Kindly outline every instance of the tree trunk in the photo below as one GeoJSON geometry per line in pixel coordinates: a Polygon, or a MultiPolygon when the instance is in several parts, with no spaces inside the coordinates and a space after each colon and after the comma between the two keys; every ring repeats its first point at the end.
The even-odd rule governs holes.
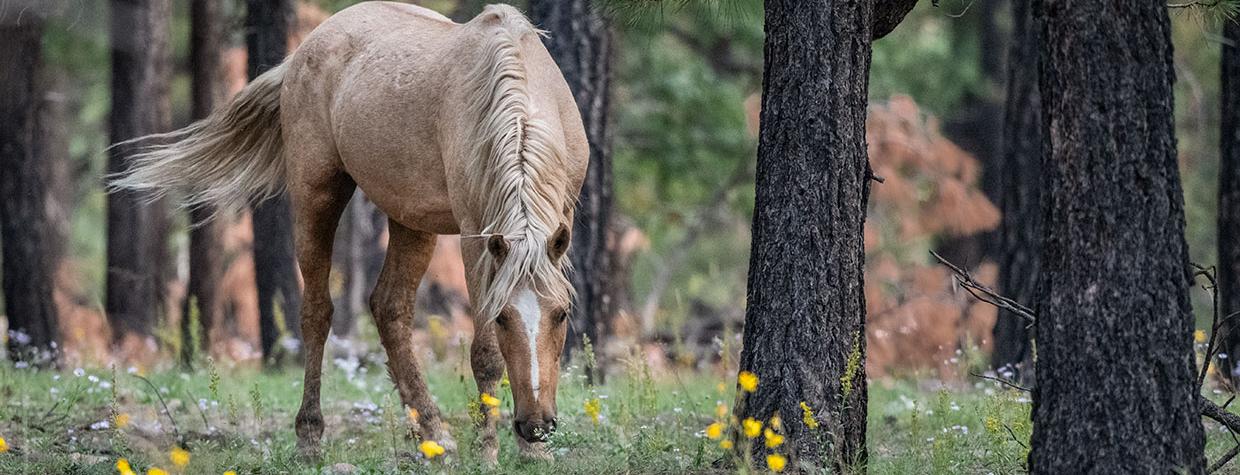
{"type": "MultiPolygon", "coordinates": [[[[755,393],[741,393],[736,406],[737,417],[767,420],[778,412],[783,417],[787,440],[786,451],[796,460],[841,472],[863,469],[866,459],[865,304],[863,290],[863,228],[871,176],[864,139],[873,14],[871,0],[766,0],[764,71],[751,258],[748,279],[748,299],[740,369],[756,373],[760,382],[755,393]],[[801,402],[811,407],[822,425],[813,430],[801,423],[801,402]]],[[[753,450],[759,455],[766,450],[759,442],[753,450]]]]}
{"type": "MultiPolygon", "coordinates": [[[[1001,0],[985,0],[978,3],[965,18],[951,22],[955,42],[977,41],[979,56],[977,63],[981,73],[979,90],[967,93],[962,99],[957,109],[951,112],[945,121],[943,131],[945,136],[975,158],[981,167],[980,189],[990,202],[999,203],[1003,192],[1001,186],[1002,140],[1004,132],[1003,75],[1003,52],[1005,45],[998,17],[1003,5],[1001,0]]],[[[967,268],[975,268],[985,261],[997,258],[1000,238],[993,229],[965,236],[950,237],[938,245],[938,252],[951,261],[960,263],[967,268]]],[[[1021,7],[1027,7],[1028,0],[1019,0],[1013,3],[1022,3],[1021,7]]]]}
{"type": "Polygon", "coordinates": [[[577,295],[568,337],[564,349],[566,363],[572,350],[588,338],[596,348],[600,345],[599,336],[605,333],[603,326],[612,313],[612,288],[609,280],[611,263],[606,244],[612,207],[612,170],[607,122],[609,110],[610,92],[611,33],[603,16],[588,0],[535,0],[530,3],[533,22],[550,33],[544,41],[572,90],[583,120],[590,150],[590,161],[576,210],[569,255],[574,269],[572,280],[577,295]]]}
{"type": "MultiPolygon", "coordinates": [[[[264,361],[272,361],[276,357],[274,350],[280,336],[280,329],[276,319],[276,306],[279,302],[285,330],[289,336],[300,340],[300,315],[301,295],[293,246],[291,209],[287,193],[277,196],[253,207],[254,255],[260,314],[260,340],[264,361]]],[[[252,79],[282,62],[287,54],[287,38],[294,11],[290,0],[247,0],[246,36],[248,51],[248,75],[252,79]]]]}
{"type": "MultiPolygon", "coordinates": [[[[162,284],[166,250],[167,217],[162,202],[152,202],[143,193],[121,190],[108,194],[107,269],[106,309],[115,344],[121,344],[123,352],[144,351],[154,342],[151,335],[158,316],[163,294],[162,284]]],[[[112,78],[111,142],[116,143],[150,134],[168,131],[171,127],[169,88],[171,65],[169,42],[171,4],[163,0],[113,0],[111,4],[112,78]]],[[[127,168],[128,159],[140,145],[130,144],[113,147],[109,153],[108,173],[119,173],[127,168]]]]}
{"type": "MultiPolygon", "coordinates": [[[[220,223],[208,220],[215,210],[207,204],[190,210],[189,251],[189,281],[182,313],[182,362],[187,365],[192,363],[195,345],[203,352],[209,353],[211,340],[210,332],[222,312],[218,289],[223,267],[224,250],[220,242],[220,223]],[[199,325],[199,339],[194,342],[192,328],[195,311],[199,325]]],[[[225,37],[222,5],[217,0],[191,0],[191,27],[190,66],[192,79],[192,120],[205,119],[218,104],[222,103],[225,93],[221,63],[225,37]]]]}
{"type": "MultiPolygon", "coordinates": [[[[1223,33],[1226,40],[1221,43],[1221,117],[1218,214],[1217,221],[1218,287],[1219,315],[1229,315],[1240,310],[1240,234],[1240,175],[1240,24],[1235,20],[1224,21],[1223,33]]],[[[1238,369],[1236,358],[1240,358],[1240,325],[1232,323],[1227,326],[1222,347],[1228,358],[1220,361],[1219,366],[1226,369],[1223,373],[1236,386],[1238,369]]]]}
{"type": "MultiPolygon", "coordinates": [[[[1001,195],[1002,219],[998,236],[999,281],[998,286],[1001,293],[1028,306],[1034,302],[1040,240],[1040,204],[1042,167],[1041,103],[1037,85],[1039,36],[1028,1],[1017,1],[1012,4],[1014,30],[1010,52],[1006,110],[1004,120],[1004,143],[1002,159],[998,167],[1001,195]]],[[[1028,322],[1008,311],[1000,310],[994,329],[993,367],[1006,375],[1032,381],[1028,376],[1032,369],[1028,322]]]]}
{"type": "MultiPolygon", "coordinates": [[[[353,332],[358,317],[368,312],[368,294],[375,286],[383,262],[385,250],[381,241],[387,224],[387,218],[359,189],[348,204],[336,235],[334,263],[343,275],[343,289],[335,299],[335,311],[332,318],[332,334],[344,338],[353,332]]],[[[424,303],[419,299],[418,304],[424,303]]]]}
{"type": "Polygon", "coordinates": [[[41,133],[38,115],[40,89],[37,78],[41,68],[43,21],[36,13],[22,18],[0,21],[0,65],[0,119],[0,187],[0,244],[2,248],[4,308],[9,323],[8,354],[11,360],[44,365],[54,361],[56,345],[59,339],[58,317],[53,297],[58,239],[52,219],[48,214],[51,189],[52,167],[48,156],[40,156],[37,144],[41,133]]]}
{"type": "Polygon", "coordinates": [[[1040,0],[1037,7],[1044,40],[1040,78],[1043,112],[1046,192],[1043,196],[1042,268],[1038,278],[1036,383],[1033,395],[1033,431],[1029,464],[1032,473],[1138,472],[1143,473],[1204,473],[1204,442],[1192,344],[1193,318],[1189,303],[1190,274],[1173,119],[1171,28],[1166,5],[1162,0],[1131,2],[1083,2],[1067,0],[1040,0]]]}

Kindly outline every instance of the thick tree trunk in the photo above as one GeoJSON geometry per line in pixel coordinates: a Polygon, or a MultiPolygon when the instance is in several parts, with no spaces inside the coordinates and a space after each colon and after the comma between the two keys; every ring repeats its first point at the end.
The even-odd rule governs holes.
{"type": "Polygon", "coordinates": [[[32,14],[24,18],[0,19],[0,66],[0,116],[0,190],[0,245],[2,249],[4,310],[9,323],[8,354],[11,360],[39,364],[51,363],[55,355],[55,346],[59,339],[57,312],[53,299],[58,241],[52,217],[48,215],[52,174],[50,157],[40,156],[37,144],[41,134],[38,113],[40,88],[37,79],[40,70],[43,22],[38,15],[32,14]]]}
{"type": "Polygon", "coordinates": [[[589,0],[536,0],[531,2],[532,19],[537,26],[548,31],[550,35],[544,41],[572,90],[584,123],[590,150],[590,163],[577,207],[569,255],[575,271],[572,280],[577,295],[568,337],[564,349],[566,358],[587,336],[596,347],[612,312],[612,288],[609,280],[611,263],[606,244],[612,205],[612,170],[607,122],[609,111],[610,89],[611,34],[604,18],[589,0]]]}
{"type": "MultiPolygon", "coordinates": [[[[162,202],[151,202],[139,192],[117,191],[108,195],[107,270],[106,310],[115,343],[124,345],[123,351],[147,351],[134,345],[146,346],[152,344],[151,333],[156,322],[163,294],[163,274],[166,251],[167,218],[162,202]]],[[[112,44],[112,78],[111,143],[117,143],[137,137],[168,131],[171,127],[169,84],[171,63],[169,41],[171,6],[166,0],[112,0],[111,38],[112,44]]],[[[117,173],[126,169],[129,158],[140,145],[124,145],[111,148],[108,163],[108,173],[117,173]]]]}
{"type": "MultiPolygon", "coordinates": [[[[253,207],[254,254],[260,313],[260,341],[264,359],[269,362],[276,356],[273,352],[280,336],[280,331],[276,319],[276,305],[279,303],[285,329],[291,337],[300,340],[300,315],[301,295],[293,246],[291,209],[287,194],[282,194],[253,207]]],[[[280,64],[286,56],[288,33],[294,12],[291,0],[247,0],[246,37],[248,52],[248,72],[251,79],[280,64]]]]}
{"type": "Polygon", "coordinates": [[[1173,118],[1171,29],[1166,4],[1161,0],[1130,2],[1083,2],[1067,0],[1040,0],[1036,7],[1042,27],[1041,83],[1045,182],[1042,257],[1036,312],[1037,369],[1033,403],[1033,431],[1029,464],[1032,473],[1138,472],[1143,473],[1204,473],[1204,438],[1195,380],[1192,341],[1193,319],[1189,301],[1190,275],[1173,118]]]}
{"type": "MultiPolygon", "coordinates": [[[[748,301],[740,369],[755,373],[760,381],[756,393],[741,393],[736,409],[738,417],[767,420],[777,412],[782,415],[788,443],[779,449],[805,463],[831,468],[836,472],[863,469],[866,459],[865,304],[863,290],[863,230],[870,179],[865,137],[872,11],[871,0],[767,0],[765,6],[765,58],[752,249],[748,280],[748,301]],[[801,423],[802,401],[813,409],[821,425],[814,430],[801,423]]],[[[768,450],[758,443],[755,452],[768,450]]]]}
{"type": "MultiPolygon", "coordinates": [[[[1218,287],[1219,315],[1229,315],[1240,310],[1240,23],[1234,20],[1224,22],[1224,36],[1227,41],[1221,42],[1221,117],[1218,214],[1217,221],[1218,287]]],[[[1223,350],[1229,357],[1220,361],[1220,366],[1226,368],[1225,375],[1231,379],[1233,385],[1237,384],[1240,353],[1240,324],[1229,324],[1224,335],[1223,350]]]]}
{"type": "MultiPolygon", "coordinates": [[[[1002,160],[998,167],[1001,195],[1002,219],[998,235],[999,289],[1001,293],[1019,302],[1030,305],[1034,302],[1039,259],[1042,174],[1041,102],[1037,83],[1039,48],[1038,29],[1027,1],[1015,1],[1012,6],[1014,28],[1010,53],[1002,160]]],[[[1000,310],[994,329],[993,368],[1028,381],[1032,368],[1029,323],[1011,312],[1000,310]]]]}
{"type": "MultiPolygon", "coordinates": [[[[189,365],[193,357],[195,345],[204,352],[209,352],[211,340],[210,332],[223,310],[218,294],[219,281],[223,270],[224,250],[220,243],[220,223],[207,220],[214,211],[210,206],[202,206],[190,210],[189,265],[189,281],[182,314],[182,363],[189,365]],[[199,341],[193,341],[191,328],[194,311],[197,315],[199,326],[199,341]]],[[[208,116],[216,106],[222,102],[225,94],[221,64],[225,36],[222,4],[215,0],[191,0],[191,29],[190,62],[192,81],[192,120],[200,120],[208,116]]]]}

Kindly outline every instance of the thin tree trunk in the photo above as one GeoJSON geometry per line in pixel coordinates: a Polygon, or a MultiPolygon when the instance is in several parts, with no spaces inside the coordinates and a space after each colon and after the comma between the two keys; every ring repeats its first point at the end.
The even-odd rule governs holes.
{"type": "MultiPolygon", "coordinates": [[[[1014,28],[1010,52],[1002,161],[999,165],[1002,219],[998,235],[999,287],[1001,293],[1022,303],[1032,304],[1039,267],[1041,178],[1042,170],[1041,102],[1037,82],[1039,47],[1038,31],[1028,1],[1015,1],[1012,6],[1014,28]]],[[[992,362],[994,368],[1029,381],[1028,375],[1032,370],[1032,354],[1027,327],[1029,323],[1010,312],[1001,310],[994,328],[992,362]]]]}
{"type": "Polygon", "coordinates": [[[41,68],[43,21],[37,14],[0,22],[0,64],[0,117],[0,197],[0,246],[3,250],[3,285],[5,312],[9,322],[8,355],[11,360],[37,364],[48,364],[54,362],[56,345],[59,340],[58,317],[53,299],[58,240],[52,218],[48,215],[52,175],[51,157],[41,156],[38,144],[41,134],[38,116],[41,89],[36,81],[41,68]]]}
{"type": "Polygon", "coordinates": [[[1040,0],[1035,8],[1042,28],[1041,87],[1045,182],[1042,257],[1036,312],[1037,369],[1032,412],[1033,428],[1029,466],[1032,473],[1204,473],[1204,441],[1192,343],[1193,318],[1189,301],[1190,275],[1181,184],[1177,164],[1174,122],[1171,29],[1166,4],[1161,0],[1130,2],[1083,2],[1068,0],[1040,0]]]}
{"type": "Polygon", "coordinates": [[[576,210],[569,255],[575,270],[572,280],[577,296],[567,340],[564,349],[566,363],[572,350],[581,344],[583,338],[588,338],[597,349],[612,311],[612,288],[609,280],[611,263],[606,244],[612,207],[612,171],[608,125],[610,90],[611,35],[605,19],[589,0],[537,0],[530,3],[534,23],[550,33],[544,41],[572,90],[583,120],[590,149],[590,161],[576,210]]]}
{"type": "MultiPolygon", "coordinates": [[[[978,1],[965,18],[951,22],[955,42],[971,41],[970,36],[976,36],[979,53],[977,65],[981,73],[979,89],[966,94],[955,111],[951,112],[944,124],[944,133],[949,139],[975,158],[981,166],[980,189],[991,202],[997,203],[1001,200],[1002,148],[1004,114],[1002,90],[1005,79],[1003,69],[1003,52],[1005,45],[1000,27],[999,14],[1002,9],[1002,0],[978,1]]],[[[985,261],[998,258],[1000,236],[993,229],[969,235],[949,238],[940,243],[938,251],[950,260],[974,269],[985,261]]],[[[1018,0],[1019,6],[1027,9],[1027,0],[1018,0]]]]}
{"type": "MultiPolygon", "coordinates": [[[[768,0],[765,4],[765,58],[752,245],[748,281],[748,295],[740,369],[757,374],[760,382],[755,393],[741,393],[736,406],[737,417],[767,420],[777,413],[782,414],[788,442],[781,450],[802,462],[846,472],[866,464],[865,304],[863,290],[863,227],[871,177],[864,138],[873,13],[870,0],[768,0]],[[812,408],[822,425],[814,430],[799,422],[802,402],[812,408]]],[[[754,443],[757,455],[770,450],[754,443]]]]}
{"type": "MultiPolygon", "coordinates": [[[[1221,43],[1221,118],[1218,213],[1217,222],[1218,286],[1219,308],[1220,315],[1229,315],[1240,310],[1240,25],[1236,20],[1224,21],[1223,35],[1226,41],[1221,43]]],[[[1230,324],[1224,334],[1223,351],[1229,356],[1219,365],[1227,369],[1223,373],[1232,381],[1233,385],[1237,384],[1240,353],[1240,324],[1230,324]]]]}
{"type": "MultiPolygon", "coordinates": [[[[192,363],[195,345],[203,352],[209,353],[211,341],[210,332],[222,312],[218,289],[223,267],[224,250],[220,243],[220,224],[216,221],[207,221],[214,211],[209,205],[190,209],[189,252],[189,281],[182,313],[182,363],[188,365],[192,363]],[[191,327],[196,310],[200,335],[199,341],[193,341],[191,327]]],[[[191,0],[191,29],[190,62],[192,81],[192,120],[200,120],[208,116],[216,106],[222,102],[225,94],[221,64],[225,37],[222,4],[215,0],[191,0]]]]}
{"type": "MultiPolygon", "coordinates": [[[[279,304],[284,326],[290,337],[300,340],[300,317],[301,294],[293,245],[291,208],[287,194],[282,194],[253,207],[254,254],[260,313],[260,341],[264,360],[272,362],[280,334],[276,319],[276,305],[279,304]]],[[[286,56],[288,33],[294,12],[291,0],[247,0],[246,36],[248,51],[248,72],[251,79],[280,64],[286,56]]]]}
{"type": "MultiPolygon", "coordinates": [[[[162,202],[152,202],[143,194],[130,191],[117,191],[108,195],[107,270],[106,309],[115,344],[150,345],[163,294],[167,218],[162,202]]],[[[168,131],[171,127],[169,88],[171,65],[169,42],[171,6],[167,0],[112,0],[111,38],[112,44],[112,78],[111,143],[117,143],[140,136],[168,131]]],[[[121,145],[111,149],[108,162],[108,173],[119,173],[127,168],[128,159],[140,145],[121,145]]],[[[127,346],[126,350],[146,350],[127,346]]]]}
{"type": "Polygon", "coordinates": [[[336,236],[337,267],[343,274],[343,288],[337,297],[332,320],[332,333],[340,338],[352,334],[358,318],[368,311],[368,293],[376,284],[385,253],[381,240],[388,218],[358,189],[348,205],[336,236]]]}

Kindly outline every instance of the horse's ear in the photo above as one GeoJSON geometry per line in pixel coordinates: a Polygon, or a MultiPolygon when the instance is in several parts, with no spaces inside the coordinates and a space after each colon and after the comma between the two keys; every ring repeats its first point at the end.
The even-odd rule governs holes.
{"type": "Polygon", "coordinates": [[[570,230],[565,224],[561,223],[558,229],[552,235],[548,242],[548,253],[552,261],[559,259],[568,249],[570,242],[570,230]]]}
{"type": "Polygon", "coordinates": [[[487,240],[487,251],[493,256],[495,260],[502,262],[507,255],[509,254],[510,246],[506,238],[498,234],[494,234],[487,240]]]}

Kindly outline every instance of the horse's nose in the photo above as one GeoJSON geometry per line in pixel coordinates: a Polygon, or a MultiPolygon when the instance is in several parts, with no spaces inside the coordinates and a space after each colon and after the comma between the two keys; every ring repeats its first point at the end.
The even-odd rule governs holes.
{"type": "Polygon", "coordinates": [[[545,418],[534,417],[526,420],[515,422],[515,429],[518,435],[528,442],[541,442],[545,441],[554,433],[557,420],[553,417],[545,418]]]}

